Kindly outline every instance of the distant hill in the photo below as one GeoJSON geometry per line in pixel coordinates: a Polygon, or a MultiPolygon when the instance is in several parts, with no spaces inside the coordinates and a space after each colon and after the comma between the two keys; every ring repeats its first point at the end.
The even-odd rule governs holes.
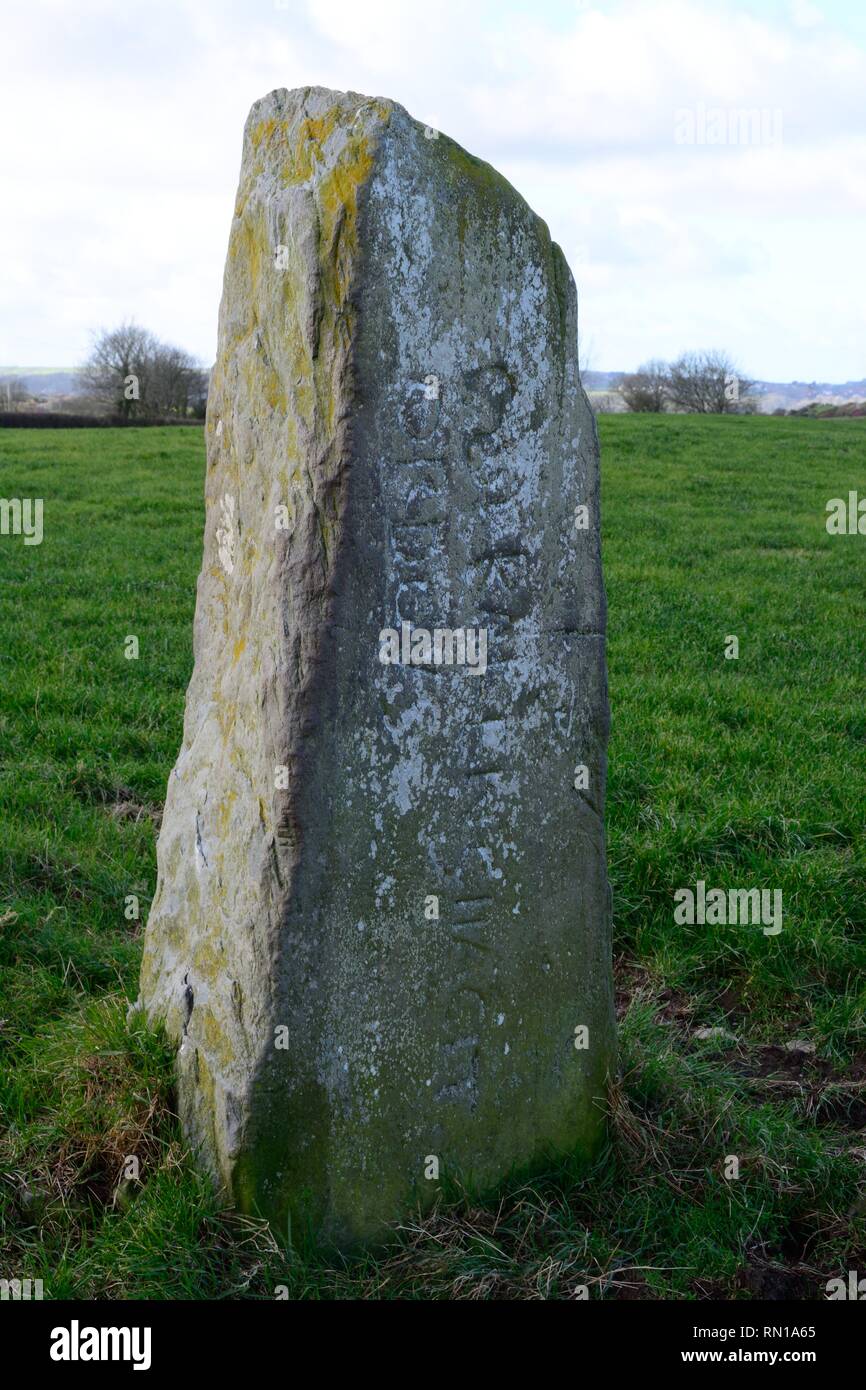
{"type": "Polygon", "coordinates": [[[0,391],[7,381],[18,384],[34,394],[52,396],[74,394],[78,389],[78,379],[76,371],[66,368],[40,368],[0,366],[0,391]]]}
{"type": "MultiPolygon", "coordinates": [[[[759,409],[766,414],[778,409],[789,410],[801,409],[813,403],[840,406],[853,402],[866,401],[866,378],[843,383],[811,382],[781,382],[757,381],[752,389],[759,402],[759,409]]],[[[77,373],[70,368],[0,366],[0,404],[6,382],[18,383],[35,396],[52,398],[78,394],[79,386],[77,373]]],[[[615,393],[622,372],[586,370],[582,374],[582,380],[591,397],[615,393]]]]}
{"type": "MultiPolygon", "coordinates": [[[[766,381],[756,381],[750,393],[758,399],[760,411],[766,414],[778,409],[789,410],[801,409],[812,403],[840,406],[853,402],[866,401],[866,378],[843,383],[807,382],[798,381],[786,383],[766,381]]],[[[587,370],[582,373],[583,384],[591,397],[615,392],[617,383],[623,373],[587,370]]]]}

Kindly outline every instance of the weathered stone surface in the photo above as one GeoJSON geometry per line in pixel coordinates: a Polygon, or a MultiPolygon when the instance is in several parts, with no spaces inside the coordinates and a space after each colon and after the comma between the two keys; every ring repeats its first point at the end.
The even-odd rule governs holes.
{"type": "Polygon", "coordinates": [[[593,1150],[604,1122],[599,1103],[613,1054],[609,912],[602,823],[607,721],[596,428],[576,371],[576,291],[545,225],[500,175],[390,102],[308,88],[270,93],[247,120],[207,424],[206,527],[182,750],[169,782],[142,974],[142,1003],[179,1043],[179,1089],[184,1122],[211,1172],[243,1208],[306,1221],[337,1242],[369,1237],[436,1193],[435,1166],[487,1184],[553,1150],[593,1150]],[[381,630],[486,629],[487,665],[383,665],[381,630]]]}

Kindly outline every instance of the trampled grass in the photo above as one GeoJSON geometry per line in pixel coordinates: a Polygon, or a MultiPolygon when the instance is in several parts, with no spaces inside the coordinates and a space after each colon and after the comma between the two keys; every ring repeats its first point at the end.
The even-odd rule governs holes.
{"type": "Polygon", "coordinates": [[[278,1285],[299,1297],[522,1298],[736,1297],[823,1296],[827,1279],[866,1265],[866,944],[866,644],[863,640],[866,537],[826,534],[826,501],[866,487],[861,420],[605,416],[601,420],[611,703],[608,827],[622,1029],[622,1075],[611,1096],[611,1145],[590,1173],[567,1163],[484,1196],[448,1192],[434,1214],[396,1234],[393,1249],[340,1262],[287,1247],[284,1234],[222,1212],[188,1161],[172,1111],[170,1058],[157,1039],[125,1023],[126,999],[136,994],[141,934],[155,880],[155,835],[167,776],[176,755],[192,655],[192,612],[201,545],[203,446],[199,429],[0,431],[0,496],[45,498],[45,539],[38,547],[0,536],[0,1040],[6,1054],[0,1093],[0,1277],[43,1278],[46,1297],[273,1298],[278,1285]],[[757,926],[675,925],[673,892],[702,879],[711,887],[781,889],[784,930],[770,937],[757,926]],[[127,1156],[139,1158],[141,1182],[123,1177],[127,1156]],[[139,637],[139,660],[124,657],[127,636],[139,637]],[[739,659],[723,656],[729,635],[739,637],[739,659]],[[726,1157],[739,1157],[740,1178],[725,1177],[726,1157]],[[140,898],[140,919],[127,916],[131,894],[140,898]]]}

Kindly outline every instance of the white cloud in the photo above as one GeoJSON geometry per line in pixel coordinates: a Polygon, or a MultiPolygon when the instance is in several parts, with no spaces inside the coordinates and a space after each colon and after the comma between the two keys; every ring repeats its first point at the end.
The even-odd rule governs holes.
{"type": "Polygon", "coordinates": [[[76,361],[87,348],[89,329],[129,314],[208,359],[214,352],[218,302],[245,117],[252,101],[273,87],[317,83],[390,96],[502,169],[550,225],[576,270],[584,331],[594,344],[594,365],[628,368],[644,357],[710,343],[726,346],[761,376],[862,376],[863,261],[855,249],[864,214],[866,51],[861,40],[808,0],[761,15],[746,4],[648,0],[565,5],[561,0],[465,0],[409,5],[403,0],[294,0],[284,9],[268,0],[158,0],[144,8],[100,0],[32,0],[4,17],[4,79],[0,99],[5,141],[0,252],[6,271],[0,284],[0,362],[60,364],[76,361]],[[683,108],[780,110],[783,139],[776,145],[677,145],[674,112],[683,108]]]}
{"type": "Polygon", "coordinates": [[[812,28],[824,23],[824,15],[821,9],[810,0],[791,0],[790,13],[793,24],[802,28],[812,28]]]}

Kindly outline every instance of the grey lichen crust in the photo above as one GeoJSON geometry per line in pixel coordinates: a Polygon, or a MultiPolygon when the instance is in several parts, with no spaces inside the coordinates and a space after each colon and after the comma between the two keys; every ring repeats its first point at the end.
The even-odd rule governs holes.
{"type": "Polygon", "coordinates": [[[206,526],[182,749],[170,781],[158,850],[159,881],[146,933],[141,999],[177,1042],[182,1120],[209,1171],[243,1209],[310,1224],[336,1242],[370,1238],[437,1193],[436,1166],[484,1186],[554,1150],[593,1151],[603,1130],[602,1101],[614,1043],[603,807],[607,721],[596,428],[577,373],[575,285],[544,224],[502,177],[391,102],[309,88],[271,93],[251,109],[229,247],[207,424],[206,526]],[[487,631],[487,667],[382,664],[380,631],[413,628],[487,631]]]}

